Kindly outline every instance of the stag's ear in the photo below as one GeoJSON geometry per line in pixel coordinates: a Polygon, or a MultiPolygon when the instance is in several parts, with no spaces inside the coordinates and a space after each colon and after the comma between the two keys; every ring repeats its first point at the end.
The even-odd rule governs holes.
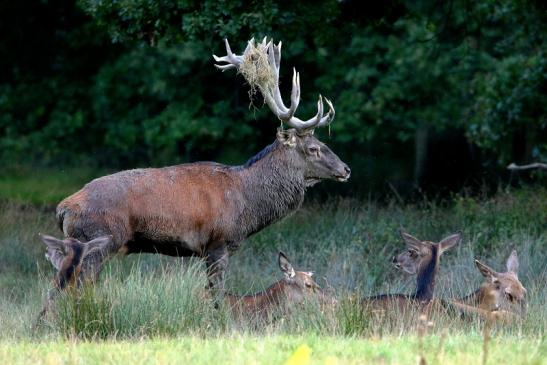
{"type": "Polygon", "coordinates": [[[62,262],[68,253],[68,248],[64,242],[64,241],[48,235],[39,234],[40,237],[43,243],[45,243],[47,247],[47,251],[45,255],[48,261],[50,261],[55,268],[59,270],[62,262]]]}
{"type": "Polygon", "coordinates": [[[458,232],[445,238],[438,244],[441,253],[457,245],[461,239],[462,237],[462,232],[458,232]]]}
{"type": "Polygon", "coordinates": [[[285,274],[286,278],[292,278],[296,275],[295,271],[286,255],[282,252],[280,250],[279,255],[279,260],[278,258],[279,263],[279,266],[282,272],[285,274]]]}
{"type": "Polygon", "coordinates": [[[418,251],[419,251],[422,246],[422,241],[421,241],[409,234],[402,230],[400,231],[401,237],[406,244],[407,245],[413,248],[418,251]]]}
{"type": "Polygon", "coordinates": [[[497,272],[493,270],[493,269],[479,261],[480,260],[475,260],[475,263],[478,269],[484,277],[488,278],[492,280],[497,277],[497,272]]]}
{"type": "Polygon", "coordinates": [[[113,237],[112,235],[107,235],[109,236],[104,236],[96,238],[86,243],[85,244],[85,250],[84,257],[91,254],[99,252],[106,253],[106,250],[108,246],[112,241],[113,237]]]}
{"type": "Polygon", "coordinates": [[[514,273],[516,275],[518,275],[519,265],[519,261],[518,256],[516,250],[513,250],[508,259],[507,260],[506,265],[507,271],[514,273]]]}
{"type": "Polygon", "coordinates": [[[277,140],[284,145],[291,147],[295,147],[296,145],[296,131],[293,129],[286,130],[278,129],[277,134],[277,140]]]}

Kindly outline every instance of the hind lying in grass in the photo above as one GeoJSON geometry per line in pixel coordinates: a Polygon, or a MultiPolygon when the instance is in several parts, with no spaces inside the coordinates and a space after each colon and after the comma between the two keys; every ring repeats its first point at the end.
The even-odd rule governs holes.
{"type": "MultiPolygon", "coordinates": [[[[396,267],[410,274],[417,274],[417,287],[416,294],[408,299],[421,300],[419,304],[421,311],[428,312],[442,310],[458,313],[463,316],[475,314],[486,318],[510,321],[515,319],[519,316],[524,316],[526,311],[526,302],[525,298],[526,290],[518,279],[518,257],[516,251],[512,252],[506,263],[507,272],[501,273],[495,271],[478,260],[475,260],[475,264],[483,276],[487,279],[477,290],[466,296],[446,301],[434,299],[433,294],[435,283],[435,274],[438,269],[440,252],[442,253],[443,242],[450,238],[446,238],[438,244],[419,240],[406,233],[401,233],[407,245],[407,249],[392,259],[396,267]]],[[[456,243],[460,238],[459,234],[456,243]]]]}
{"type": "Polygon", "coordinates": [[[313,272],[299,271],[295,270],[287,257],[283,252],[279,252],[278,261],[279,267],[284,275],[283,279],[276,282],[261,292],[250,295],[241,296],[232,294],[226,294],[224,298],[236,318],[242,317],[262,319],[272,318],[270,317],[280,311],[287,311],[296,305],[308,300],[317,300],[321,303],[328,304],[334,304],[336,300],[324,292],[321,287],[317,284],[313,278],[313,272]]]}
{"type": "Polygon", "coordinates": [[[440,258],[445,251],[457,245],[461,238],[461,233],[457,233],[449,236],[437,243],[428,241],[421,241],[405,232],[401,232],[401,236],[409,249],[393,258],[393,262],[396,266],[401,267],[406,271],[417,275],[416,285],[416,289],[415,293],[410,295],[404,294],[384,294],[363,298],[361,302],[362,307],[366,310],[385,312],[395,311],[399,313],[408,313],[412,312],[421,313],[427,313],[431,311],[434,297],[434,292],[436,281],[436,276],[439,270],[440,258]]]}

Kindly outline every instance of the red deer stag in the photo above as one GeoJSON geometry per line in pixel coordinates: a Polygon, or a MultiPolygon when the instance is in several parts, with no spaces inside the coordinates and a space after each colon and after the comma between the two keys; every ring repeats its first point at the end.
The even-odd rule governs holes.
{"type": "MultiPolygon", "coordinates": [[[[98,178],[88,183],[80,190],[59,203],[57,210],[58,223],[65,236],[83,243],[111,235],[111,241],[100,250],[91,250],[84,256],[80,271],[70,274],[78,276],[77,283],[96,279],[105,260],[117,253],[157,253],[174,256],[197,256],[205,258],[208,271],[209,285],[224,293],[224,275],[230,253],[237,249],[243,240],[299,208],[303,201],[306,189],[324,179],[346,181],[350,175],[350,168],[323,143],[314,136],[314,128],[326,126],[333,120],[335,112],[331,102],[325,98],[330,110],[323,114],[323,97],[319,98],[317,114],[305,122],[295,116],[300,96],[299,74],[294,72],[292,82],[291,103],[289,108],[284,106],[279,89],[279,72],[281,56],[281,42],[277,45],[264,41],[258,44],[251,40],[243,56],[233,54],[226,40],[227,57],[214,56],[216,61],[228,64],[215,66],[222,70],[241,67],[250,49],[259,49],[267,61],[266,65],[272,78],[269,88],[260,87],[267,105],[287,129],[278,129],[276,140],[241,166],[228,166],[211,162],[197,162],[168,167],[129,170],[98,178]]],[[[49,250],[60,250],[57,246],[45,241],[49,250]]]]}
{"type": "Polygon", "coordinates": [[[410,295],[402,294],[386,294],[369,297],[362,299],[362,307],[370,309],[384,311],[396,310],[403,312],[410,310],[416,310],[419,312],[429,312],[431,303],[434,297],[435,280],[439,267],[441,255],[447,250],[455,246],[461,239],[461,233],[459,232],[449,236],[437,243],[426,241],[421,241],[405,232],[400,233],[407,247],[407,250],[393,258],[393,263],[398,267],[411,274],[416,274],[417,276],[415,293],[410,295]]]}
{"type": "Polygon", "coordinates": [[[295,271],[288,258],[283,252],[279,252],[278,260],[279,268],[284,273],[284,278],[278,281],[263,291],[255,294],[240,296],[227,293],[224,298],[227,303],[230,307],[235,317],[258,318],[267,318],[277,311],[285,311],[298,304],[306,300],[306,298],[319,300],[320,303],[329,304],[335,303],[335,299],[324,293],[320,286],[313,280],[313,272],[295,271]]]}

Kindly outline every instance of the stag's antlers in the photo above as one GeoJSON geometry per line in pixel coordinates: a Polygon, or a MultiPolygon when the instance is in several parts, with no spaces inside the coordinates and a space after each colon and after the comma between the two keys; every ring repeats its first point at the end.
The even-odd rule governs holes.
{"type": "Polygon", "coordinates": [[[250,40],[242,56],[232,53],[227,38],[225,41],[227,55],[222,57],[213,55],[216,62],[225,62],[221,65],[215,64],[217,68],[223,71],[231,69],[235,69],[241,72],[252,86],[256,85],[261,92],[266,103],[275,115],[285,124],[300,131],[313,131],[314,128],[326,126],[331,123],[335,115],[335,111],[331,101],[319,95],[318,106],[318,111],[316,115],[308,120],[304,121],[294,116],[300,100],[300,82],[299,73],[293,68],[291,99],[291,103],[289,108],[286,107],[282,99],[279,87],[279,73],[281,57],[281,41],[276,45],[271,41],[267,42],[266,36],[261,43],[256,44],[254,38],[250,40]],[[267,72],[269,75],[269,79],[261,79],[255,80],[248,77],[247,73],[242,71],[247,61],[260,72],[267,72]],[[256,61],[262,57],[265,58],[267,64],[266,69],[258,69],[262,66],[256,61]],[[329,107],[329,111],[324,116],[323,109],[323,98],[329,107]]]}

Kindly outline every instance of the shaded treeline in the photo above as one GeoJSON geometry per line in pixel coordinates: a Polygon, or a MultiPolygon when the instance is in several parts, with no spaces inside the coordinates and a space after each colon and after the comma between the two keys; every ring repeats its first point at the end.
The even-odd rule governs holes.
{"type": "Polygon", "coordinates": [[[327,138],[325,130],[322,137],[353,168],[353,180],[344,187],[328,185],[323,190],[369,191],[390,186],[404,193],[418,186],[430,191],[483,185],[485,181],[495,184],[509,176],[502,169],[510,161],[523,162],[546,159],[547,144],[546,36],[547,18],[543,1],[393,1],[371,4],[348,0],[227,2],[209,1],[85,1],[75,3],[34,1],[4,2],[0,5],[2,39],[0,47],[0,143],[1,159],[11,165],[86,165],[116,169],[209,159],[238,164],[273,141],[277,124],[258,97],[251,108],[242,76],[219,72],[213,66],[212,53],[224,54],[222,38],[228,37],[236,52],[242,51],[248,38],[270,36],[283,41],[282,92],[288,95],[293,65],[300,71],[303,85],[301,115],[313,115],[318,92],[332,99],[338,114],[327,138]]]}

